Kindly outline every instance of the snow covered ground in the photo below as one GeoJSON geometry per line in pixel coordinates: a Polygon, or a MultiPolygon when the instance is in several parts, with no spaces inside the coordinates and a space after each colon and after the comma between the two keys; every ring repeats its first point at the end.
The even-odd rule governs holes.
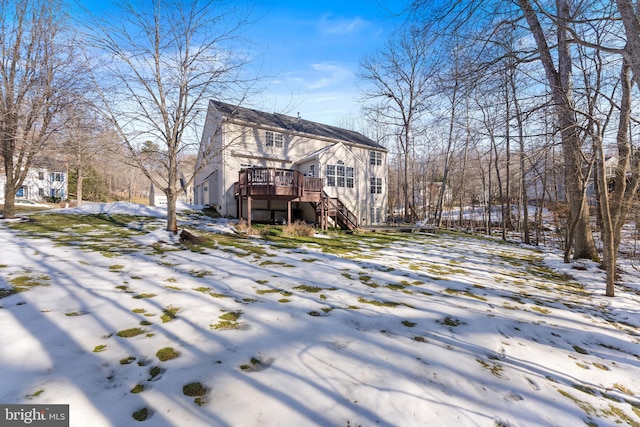
{"type": "Polygon", "coordinates": [[[197,234],[219,236],[216,244],[188,249],[165,230],[162,210],[122,203],[53,211],[73,215],[74,223],[61,232],[40,215],[34,223],[0,223],[0,403],[70,404],[71,426],[344,426],[597,426],[640,425],[640,274],[628,267],[615,299],[603,297],[603,273],[592,263],[564,265],[557,254],[491,240],[446,234],[357,235],[312,239],[306,244],[237,236],[228,222],[185,217],[181,222],[197,234]],[[118,214],[140,215],[125,223],[118,214]],[[85,215],[102,212],[99,222],[85,215]],[[24,291],[10,294],[12,286],[24,291]]]}

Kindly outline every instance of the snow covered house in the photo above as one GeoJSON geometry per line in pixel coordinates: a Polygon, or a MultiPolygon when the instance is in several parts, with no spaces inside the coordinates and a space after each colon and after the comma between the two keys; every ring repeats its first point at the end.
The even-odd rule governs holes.
{"type": "Polygon", "coordinates": [[[196,204],[209,205],[222,215],[254,221],[280,223],[302,220],[325,227],[329,225],[350,229],[385,221],[387,210],[387,149],[359,133],[277,113],[268,113],[211,100],[209,105],[198,156],[198,165],[206,164],[195,179],[194,200],[196,204]]]}

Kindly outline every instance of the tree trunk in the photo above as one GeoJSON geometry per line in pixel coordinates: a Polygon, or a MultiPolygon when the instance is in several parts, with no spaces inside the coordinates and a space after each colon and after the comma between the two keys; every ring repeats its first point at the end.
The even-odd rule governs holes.
{"type": "Polygon", "coordinates": [[[583,258],[597,260],[598,256],[592,233],[587,202],[583,194],[586,185],[582,170],[581,141],[578,131],[579,127],[574,111],[573,104],[572,69],[570,46],[571,42],[567,34],[566,25],[569,19],[569,5],[567,0],[556,0],[558,19],[558,27],[557,31],[558,45],[557,49],[558,69],[556,70],[550,48],[546,42],[545,35],[537,16],[529,0],[518,0],[519,5],[523,12],[535,40],[550,88],[560,129],[564,161],[566,194],[571,210],[572,233],[567,236],[567,243],[574,248],[574,259],[583,258]]]}

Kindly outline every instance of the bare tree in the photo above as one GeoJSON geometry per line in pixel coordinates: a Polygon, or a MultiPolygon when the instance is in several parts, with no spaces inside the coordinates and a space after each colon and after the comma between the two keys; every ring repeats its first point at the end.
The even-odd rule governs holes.
{"type": "Polygon", "coordinates": [[[15,214],[14,202],[16,193],[22,185],[34,161],[59,128],[58,115],[69,101],[69,94],[74,82],[72,64],[73,53],[71,47],[64,43],[62,15],[59,2],[46,0],[0,0],[0,150],[6,179],[4,193],[4,216],[11,219],[15,214]]]}
{"type": "MultiPolygon", "coordinates": [[[[197,152],[198,138],[196,129],[206,111],[210,98],[228,99],[242,97],[246,94],[246,87],[254,83],[256,79],[242,79],[241,73],[248,62],[238,45],[240,29],[248,23],[248,13],[235,6],[211,0],[166,1],[155,0],[148,2],[126,1],[118,4],[119,16],[103,17],[93,22],[92,43],[101,53],[95,65],[101,65],[93,76],[99,99],[98,107],[102,114],[110,120],[120,137],[132,163],[139,167],[156,188],[160,189],[167,196],[167,231],[177,232],[176,200],[182,189],[179,173],[186,172],[180,160],[185,152],[197,152]],[[162,166],[162,174],[155,174],[145,161],[141,147],[147,140],[156,145],[158,160],[162,166]]],[[[191,185],[197,172],[185,173],[185,186],[191,185]]],[[[201,162],[198,167],[203,168],[207,163],[201,162]]]]}
{"type": "Polygon", "coordinates": [[[420,117],[426,110],[429,96],[429,87],[433,66],[430,55],[430,46],[421,32],[409,27],[404,31],[397,33],[377,55],[364,58],[361,62],[361,77],[372,85],[364,93],[364,102],[374,101],[366,106],[376,118],[380,122],[392,129],[396,129],[396,134],[402,158],[403,177],[402,194],[404,201],[404,209],[405,221],[410,221],[412,217],[414,191],[409,185],[412,174],[410,170],[416,127],[420,117]]]}

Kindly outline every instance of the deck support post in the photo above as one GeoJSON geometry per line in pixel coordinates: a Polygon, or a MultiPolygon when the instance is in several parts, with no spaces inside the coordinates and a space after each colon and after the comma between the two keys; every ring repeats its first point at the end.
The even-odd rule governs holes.
{"type": "Polygon", "coordinates": [[[251,204],[252,200],[251,196],[247,196],[247,224],[249,228],[251,227],[252,213],[252,209],[251,204]]]}

